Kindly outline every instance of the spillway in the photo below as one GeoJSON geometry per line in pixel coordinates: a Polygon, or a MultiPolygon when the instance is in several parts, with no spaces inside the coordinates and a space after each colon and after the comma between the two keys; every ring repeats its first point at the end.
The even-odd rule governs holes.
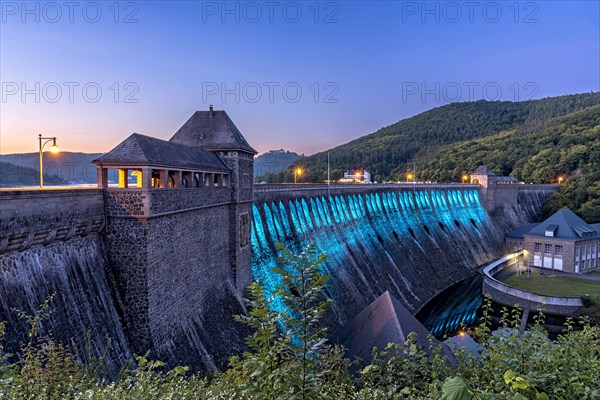
{"type": "MultiPolygon", "coordinates": [[[[322,195],[265,200],[254,204],[251,237],[253,252],[252,272],[254,279],[263,282],[269,292],[279,284],[278,276],[272,272],[277,256],[276,243],[282,242],[295,252],[299,252],[310,243],[314,243],[319,251],[328,255],[323,271],[332,277],[328,283],[327,294],[334,300],[333,315],[329,320],[332,327],[340,326],[381,294],[388,290],[413,312],[442,290],[474,274],[477,267],[491,260],[501,252],[503,232],[497,227],[514,226],[528,217],[521,206],[506,211],[506,220],[494,223],[482,205],[477,190],[392,190],[369,193],[322,195]]],[[[472,313],[465,312],[457,317],[466,321],[473,318],[472,313]]],[[[276,302],[274,307],[281,309],[282,305],[276,302]]]]}
{"type": "Polygon", "coordinates": [[[5,350],[14,355],[19,355],[21,344],[27,342],[27,335],[31,327],[26,321],[20,318],[17,311],[34,317],[42,304],[53,296],[48,308],[49,315],[40,319],[38,326],[39,334],[43,336],[50,335],[66,346],[83,362],[87,362],[90,354],[98,358],[105,353],[109,376],[114,376],[132,355],[109,288],[106,273],[107,265],[102,241],[98,234],[91,234],[84,237],[74,237],[65,242],[55,243],[45,246],[39,246],[26,251],[0,254],[0,321],[4,321],[8,327],[4,340],[5,350]]]}

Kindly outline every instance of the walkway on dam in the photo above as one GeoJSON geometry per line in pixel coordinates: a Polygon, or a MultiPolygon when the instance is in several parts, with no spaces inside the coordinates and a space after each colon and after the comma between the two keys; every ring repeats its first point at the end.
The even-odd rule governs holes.
{"type": "Polygon", "coordinates": [[[480,184],[445,183],[441,184],[437,183],[388,183],[384,184],[366,183],[334,183],[330,184],[324,183],[300,183],[298,184],[288,183],[282,184],[253,184],[253,192],[277,192],[288,191],[311,190],[326,190],[355,189],[421,189],[425,188],[438,189],[465,188],[479,188],[480,184]]]}
{"type": "MultiPolygon", "coordinates": [[[[253,184],[253,190],[255,193],[260,192],[273,192],[311,190],[326,190],[355,189],[444,189],[467,189],[465,188],[478,189],[482,186],[478,184],[462,183],[425,183],[421,182],[413,183],[406,183],[333,183],[329,184],[325,183],[307,183],[259,184],[253,184]]],[[[513,185],[524,190],[544,190],[557,187],[557,184],[527,184],[522,183],[513,185]]]]}
{"type": "MultiPolygon", "coordinates": [[[[478,184],[452,183],[425,183],[421,182],[411,183],[334,183],[330,184],[324,183],[308,183],[258,184],[253,184],[253,192],[257,193],[264,192],[279,192],[292,191],[325,190],[362,189],[420,189],[451,189],[472,188],[476,189],[482,187],[478,184]]],[[[99,189],[96,184],[76,184],[78,185],[45,186],[43,189],[38,186],[14,187],[0,187],[0,191],[61,190],[99,189]]],[[[557,185],[539,184],[518,184],[519,189],[535,190],[538,189],[546,189],[557,185]]],[[[118,187],[115,183],[114,187],[118,187]]]]}

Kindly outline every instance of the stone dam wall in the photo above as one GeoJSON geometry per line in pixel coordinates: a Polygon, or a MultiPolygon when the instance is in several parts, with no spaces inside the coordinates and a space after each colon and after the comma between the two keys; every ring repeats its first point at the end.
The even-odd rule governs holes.
{"type": "Polygon", "coordinates": [[[448,287],[476,273],[477,267],[500,257],[503,251],[503,237],[506,232],[524,223],[535,221],[542,205],[553,190],[525,190],[518,193],[518,201],[496,208],[492,214],[488,213],[481,199],[477,185],[431,185],[408,188],[393,186],[368,190],[369,184],[350,190],[316,188],[303,191],[291,187],[278,193],[268,191],[255,193],[252,233],[254,278],[265,283],[272,290],[278,283],[277,277],[271,272],[277,256],[276,243],[281,241],[297,252],[311,242],[329,255],[324,269],[332,278],[328,284],[329,295],[336,301],[329,321],[332,329],[337,329],[387,289],[414,313],[430,299],[448,287]]]}
{"type": "Polygon", "coordinates": [[[133,353],[156,356],[171,365],[188,364],[201,371],[225,367],[228,357],[244,350],[243,337],[247,334],[231,317],[245,311],[238,286],[251,274],[271,288],[278,282],[270,272],[276,257],[275,242],[284,242],[295,251],[312,242],[330,255],[325,268],[332,277],[327,288],[336,305],[329,320],[334,330],[388,289],[413,312],[446,287],[474,273],[476,268],[500,255],[503,233],[522,223],[533,221],[551,190],[526,190],[518,192],[518,200],[488,212],[482,204],[481,194],[475,185],[414,187],[343,187],[325,190],[321,187],[273,191],[255,187],[253,204],[235,203],[228,188],[201,194],[202,189],[174,189],[145,194],[134,189],[118,191],[90,189],[82,190],[0,191],[0,320],[7,322],[6,351],[19,355],[20,344],[27,340],[28,325],[17,317],[14,308],[33,315],[43,302],[53,294],[52,315],[40,324],[42,333],[53,332],[54,338],[72,347],[84,362],[87,354],[87,333],[91,332],[91,354],[101,355],[111,339],[107,357],[113,375],[133,353]],[[240,224],[250,224],[250,238],[239,237],[240,224]],[[251,249],[252,266],[244,254],[237,248],[251,249]]]}
{"type": "Polygon", "coordinates": [[[6,352],[19,356],[21,344],[27,342],[31,327],[17,315],[16,309],[33,317],[44,302],[53,296],[49,309],[51,313],[47,319],[41,321],[38,327],[40,334],[45,335],[51,332],[55,338],[71,348],[85,362],[89,353],[100,357],[108,347],[106,355],[110,375],[114,375],[132,354],[114,302],[109,282],[106,248],[101,235],[105,222],[102,192],[98,190],[62,190],[58,191],[26,191],[0,192],[0,321],[5,321],[7,328],[4,344],[6,352]],[[88,344],[88,332],[91,340],[88,344]]]}

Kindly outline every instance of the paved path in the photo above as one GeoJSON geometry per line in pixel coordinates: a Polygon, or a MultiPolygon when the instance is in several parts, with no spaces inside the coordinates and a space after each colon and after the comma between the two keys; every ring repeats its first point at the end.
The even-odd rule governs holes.
{"type": "MultiPolygon", "coordinates": [[[[531,272],[543,272],[543,274],[549,277],[554,276],[562,276],[583,279],[596,281],[600,281],[600,273],[596,272],[589,273],[585,274],[574,274],[561,271],[552,270],[535,267],[531,267],[531,272]]],[[[510,276],[517,272],[516,266],[511,266],[494,277],[499,281],[503,281],[510,276]]],[[[527,268],[525,265],[525,268],[520,271],[524,274],[527,274],[527,268]]]]}

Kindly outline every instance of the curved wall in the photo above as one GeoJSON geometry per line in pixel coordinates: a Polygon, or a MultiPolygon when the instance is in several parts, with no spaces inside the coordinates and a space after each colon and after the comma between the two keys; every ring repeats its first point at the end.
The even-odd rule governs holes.
{"type": "Polygon", "coordinates": [[[477,190],[468,187],[452,189],[393,188],[350,194],[309,193],[302,196],[300,192],[279,193],[279,200],[274,193],[253,205],[252,235],[254,279],[264,282],[268,290],[273,290],[279,281],[272,271],[277,255],[275,243],[282,242],[297,252],[311,242],[315,243],[319,251],[329,255],[324,268],[332,278],[328,284],[328,293],[335,301],[330,324],[335,328],[343,324],[387,289],[413,312],[445,288],[475,273],[475,268],[501,256],[504,231],[529,221],[536,215],[546,194],[520,195],[520,202],[497,212],[493,220],[483,207],[477,190]]]}

